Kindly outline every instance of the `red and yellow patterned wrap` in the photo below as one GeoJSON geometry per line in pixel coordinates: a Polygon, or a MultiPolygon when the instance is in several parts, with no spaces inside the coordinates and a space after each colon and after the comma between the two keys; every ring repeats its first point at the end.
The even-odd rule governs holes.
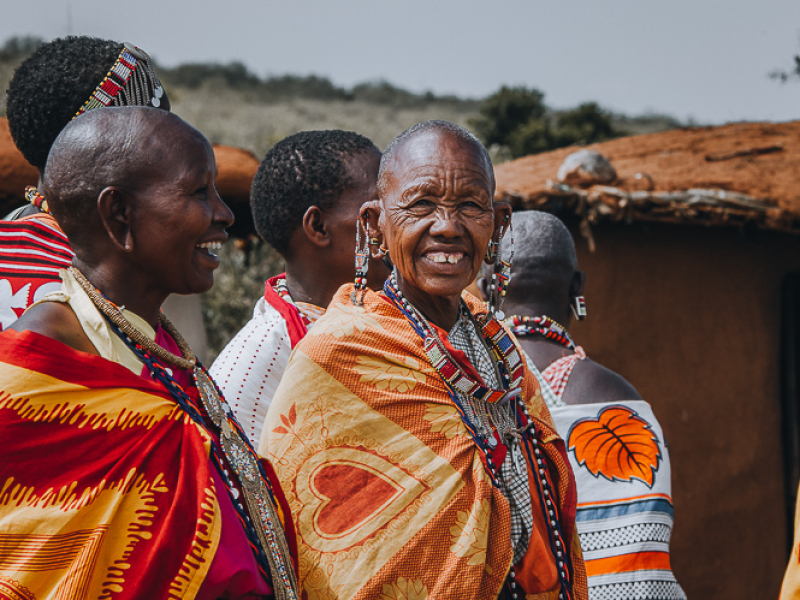
{"type": "Polygon", "coordinates": [[[103,358],[78,352],[48,338],[29,332],[6,331],[0,334],[0,562],[0,598],[99,599],[194,598],[203,581],[219,543],[221,523],[220,509],[212,480],[208,436],[190,420],[162,388],[103,358]]]}
{"type": "MultiPolygon", "coordinates": [[[[448,394],[444,382],[430,364],[421,340],[401,313],[385,298],[368,290],[361,308],[351,304],[352,285],[341,288],[328,310],[297,346],[270,408],[261,438],[260,453],[274,464],[292,512],[298,536],[301,587],[308,600],[335,599],[422,600],[496,599],[511,566],[510,509],[501,491],[492,485],[481,454],[470,436],[448,394]]],[[[523,396],[540,430],[574,565],[575,598],[587,598],[585,573],[575,530],[575,486],[562,441],[558,438],[534,377],[527,370],[522,383],[523,396]]],[[[558,577],[536,491],[532,488],[535,526],[527,554],[516,566],[517,580],[531,600],[557,599],[558,577]]],[[[464,295],[475,314],[486,310],[475,298],[464,295]]],[[[536,480],[528,466],[532,487],[536,480]]]]}

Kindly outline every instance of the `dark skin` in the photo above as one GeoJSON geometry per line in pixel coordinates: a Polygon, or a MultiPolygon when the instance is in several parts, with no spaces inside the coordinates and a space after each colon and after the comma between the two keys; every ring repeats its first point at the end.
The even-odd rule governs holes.
{"type": "MultiPolygon", "coordinates": [[[[641,400],[641,396],[633,386],[618,374],[588,358],[577,362],[561,399],[567,404],[582,404],[603,403],[627,400],[641,400]]],[[[568,289],[564,289],[558,299],[532,296],[524,302],[515,301],[511,287],[503,309],[507,315],[534,316],[546,315],[565,327],[569,329],[573,315],[570,305],[574,298],[583,294],[586,280],[585,272],[579,271],[574,273],[568,289]]],[[[544,371],[550,364],[563,357],[575,353],[554,341],[545,339],[539,336],[522,336],[517,338],[523,349],[540,371],[544,371]]],[[[481,278],[478,284],[486,297],[486,280],[481,278]]]]}
{"type": "MultiPolygon", "coordinates": [[[[213,151],[205,138],[182,122],[168,121],[141,133],[127,150],[129,160],[135,161],[142,156],[141,171],[135,173],[137,181],[127,185],[104,187],[97,196],[95,213],[83,224],[85,232],[72,243],[76,254],[73,264],[116,305],[123,306],[144,319],[154,328],[158,327],[160,307],[171,293],[194,294],[210,289],[219,260],[210,250],[227,239],[225,229],[233,223],[233,214],[219,196],[214,185],[216,170],[213,151]]],[[[32,331],[57,340],[77,350],[96,354],[94,347],[84,333],[76,316],[67,304],[47,302],[34,306],[9,328],[19,331],[32,331]]],[[[76,154],[74,170],[80,173],[80,156],[76,154]]]]}
{"type": "Polygon", "coordinates": [[[380,202],[365,207],[361,215],[369,225],[371,234],[380,237],[398,271],[398,286],[401,292],[428,320],[447,332],[456,324],[461,294],[479,273],[490,240],[497,240],[504,221],[510,214],[510,207],[503,203],[493,204],[494,180],[492,167],[476,146],[444,129],[425,132],[408,139],[395,153],[385,172],[380,202]]]}
{"type": "MultiPolygon", "coordinates": [[[[345,190],[333,207],[324,211],[314,205],[306,211],[301,226],[296,229],[290,240],[291,253],[285,256],[287,285],[293,300],[327,307],[338,289],[343,285],[354,280],[355,223],[364,204],[377,198],[377,178],[380,156],[378,152],[363,152],[349,159],[348,166],[353,186],[345,190]]],[[[380,260],[372,259],[368,271],[368,286],[379,290],[390,273],[380,260]]]]}
{"type": "MultiPolygon", "coordinates": [[[[171,108],[171,102],[165,89],[162,96],[160,99],[160,104],[158,108],[167,112],[170,112],[171,108]]],[[[29,205],[18,217],[22,217],[42,212],[42,211],[33,205],[29,205]]],[[[43,186],[44,168],[38,166],[37,169],[39,176],[37,184],[37,188],[41,190],[43,186]]]]}

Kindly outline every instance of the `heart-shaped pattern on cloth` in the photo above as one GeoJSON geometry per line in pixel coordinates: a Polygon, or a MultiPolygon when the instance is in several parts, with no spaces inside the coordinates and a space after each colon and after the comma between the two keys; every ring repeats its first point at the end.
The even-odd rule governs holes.
{"type": "Polygon", "coordinates": [[[366,465],[344,461],[324,465],[314,473],[312,485],[322,498],[322,505],[317,514],[317,528],[321,532],[334,538],[360,526],[380,512],[381,508],[389,504],[404,492],[402,487],[366,465]]]}
{"type": "Polygon", "coordinates": [[[382,457],[367,451],[345,447],[337,447],[311,457],[298,470],[296,482],[298,498],[302,506],[297,522],[305,540],[317,550],[328,552],[344,550],[369,538],[412,504],[428,487],[410,474],[382,457]]]}

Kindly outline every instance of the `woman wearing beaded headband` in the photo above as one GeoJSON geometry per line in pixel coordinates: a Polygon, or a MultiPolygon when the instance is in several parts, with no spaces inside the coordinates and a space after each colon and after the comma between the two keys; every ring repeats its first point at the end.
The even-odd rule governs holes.
{"type": "Polygon", "coordinates": [[[333,592],[340,598],[395,598],[479,599],[540,597],[569,599],[586,597],[585,573],[574,529],[575,489],[561,440],[556,435],[536,385],[507,329],[498,320],[510,255],[496,256],[488,249],[508,232],[509,206],[493,203],[494,175],[488,155],[479,141],[462,127],[436,120],[415,126],[394,139],[382,157],[378,187],[380,199],[362,208],[363,233],[357,253],[385,254],[396,267],[379,295],[363,285],[365,260],[357,261],[356,284],[342,287],[324,316],[298,345],[270,407],[259,450],[275,464],[298,527],[301,587],[311,600],[326,598],[333,592]],[[464,291],[486,260],[496,266],[495,295],[490,310],[464,291]]]}
{"type": "Polygon", "coordinates": [[[43,183],[55,216],[76,252],[72,267],[62,272],[62,293],[46,297],[0,335],[0,439],[0,490],[14,485],[25,494],[0,497],[0,540],[18,550],[19,559],[0,562],[0,580],[24,597],[49,597],[56,588],[64,598],[98,597],[113,589],[115,598],[296,599],[291,529],[284,535],[285,503],[268,463],[259,460],[215,383],[159,308],[170,294],[196,294],[210,289],[219,259],[212,251],[223,244],[234,216],[215,191],[215,156],[206,138],[177,117],[151,108],[127,107],[89,112],[66,127],[52,147],[43,183]]]}
{"type": "MultiPolygon", "coordinates": [[[[512,329],[528,358],[529,368],[539,380],[543,396],[560,434],[564,437],[578,486],[578,532],[584,546],[590,599],[614,598],[624,600],[686,599],[670,568],[669,541],[673,518],[669,456],[661,429],[652,409],[624,378],[592,360],[572,339],[567,329],[573,316],[580,317],[586,276],[578,267],[575,248],[570,232],[558,218],[541,211],[516,212],[511,220],[517,234],[515,269],[506,291],[507,326],[512,329]]],[[[486,268],[480,284],[488,296],[492,270],[486,268]]],[[[509,250],[504,242],[500,249],[509,250]]]]}
{"type": "MultiPolygon", "coordinates": [[[[57,39],[42,45],[16,69],[8,88],[7,111],[9,129],[16,145],[26,159],[39,170],[40,180],[52,144],[62,129],[77,115],[97,107],[137,105],[170,109],[170,102],[146,53],[130,44],[81,36],[57,39]]],[[[9,325],[28,307],[45,294],[61,287],[57,269],[68,266],[73,253],[63,232],[48,212],[48,203],[37,187],[29,186],[25,194],[29,203],[0,222],[0,261],[4,266],[0,271],[0,330],[9,325]]]]}

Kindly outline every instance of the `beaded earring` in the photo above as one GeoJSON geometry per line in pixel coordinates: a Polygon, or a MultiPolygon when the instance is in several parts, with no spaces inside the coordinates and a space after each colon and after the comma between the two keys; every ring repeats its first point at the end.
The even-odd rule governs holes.
{"type": "Polygon", "coordinates": [[[576,296],[570,305],[573,313],[578,321],[581,321],[585,319],[587,314],[585,298],[584,296],[576,296]]]}
{"type": "MultiPolygon", "coordinates": [[[[511,268],[511,264],[514,254],[514,243],[513,230],[510,223],[510,217],[507,216],[503,222],[500,234],[494,254],[494,269],[491,277],[489,297],[487,303],[488,309],[490,314],[502,321],[505,317],[502,308],[510,275],[511,268]],[[505,260],[500,249],[503,238],[506,233],[510,235],[509,254],[507,260],[505,260]]],[[[487,249],[487,258],[489,255],[489,251],[491,247],[491,242],[487,249]]]]}
{"type": "Polygon", "coordinates": [[[355,273],[355,288],[351,296],[351,302],[356,306],[363,306],[363,298],[366,292],[367,284],[367,275],[369,267],[370,247],[370,241],[365,228],[363,226],[359,216],[356,223],[355,273]],[[362,229],[364,229],[364,237],[362,245],[362,229]]]}

